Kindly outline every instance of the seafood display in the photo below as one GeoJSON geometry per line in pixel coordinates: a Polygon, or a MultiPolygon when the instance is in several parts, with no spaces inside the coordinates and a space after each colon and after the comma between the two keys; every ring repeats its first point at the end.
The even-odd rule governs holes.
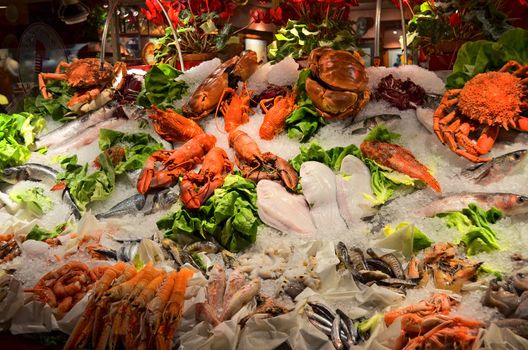
{"type": "Polygon", "coordinates": [[[219,57],[182,72],[172,67],[154,67],[137,78],[119,62],[112,64],[86,58],[39,75],[40,100],[64,103],[65,115],[42,115],[42,125],[13,124],[26,148],[0,152],[0,328],[13,334],[61,332],[68,335],[64,349],[315,349],[525,349],[528,342],[527,280],[528,194],[526,187],[526,66],[512,61],[500,69],[477,74],[462,87],[449,90],[437,74],[416,66],[367,68],[359,53],[326,47],[310,50],[306,62],[289,57],[280,62],[258,64],[256,52],[246,51],[222,62],[219,57]],[[434,125],[434,136],[420,124],[434,125]],[[59,84],[69,95],[57,94],[59,84]]]}
{"type": "Polygon", "coordinates": [[[527,68],[516,61],[509,61],[497,72],[490,72],[478,74],[461,89],[455,89],[447,91],[434,115],[434,130],[439,140],[457,154],[475,163],[488,162],[492,158],[481,158],[492,149],[500,129],[508,130],[510,128],[528,132],[528,119],[522,115],[527,111],[526,93],[527,88],[527,68]],[[470,138],[470,133],[477,132],[480,126],[484,126],[475,140],[470,138]]]}

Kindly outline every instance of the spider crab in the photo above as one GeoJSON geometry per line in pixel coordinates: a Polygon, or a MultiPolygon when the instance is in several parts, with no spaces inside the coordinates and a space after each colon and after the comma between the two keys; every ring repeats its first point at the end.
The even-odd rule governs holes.
{"type": "Polygon", "coordinates": [[[52,94],[46,89],[46,80],[64,80],[71,88],[75,89],[75,94],[67,103],[68,108],[75,112],[80,112],[84,113],[94,110],[110,101],[114,94],[114,92],[122,87],[127,71],[126,65],[122,62],[118,62],[113,66],[106,61],[102,67],[100,60],[96,58],[87,58],[77,60],[71,63],[67,63],[62,61],[58,64],[54,73],[40,73],[38,76],[39,88],[43,97],[48,100],[53,98],[52,94]]]}
{"type": "Polygon", "coordinates": [[[462,89],[453,89],[447,91],[434,115],[434,129],[435,133],[442,143],[447,145],[455,153],[475,163],[486,162],[492,159],[480,157],[489,152],[493,146],[501,128],[508,130],[510,127],[521,131],[528,131],[528,65],[522,66],[518,61],[509,61],[497,72],[488,72],[479,74],[466,83],[462,89]]]}
{"type": "Polygon", "coordinates": [[[368,103],[371,93],[367,87],[368,79],[366,74],[364,61],[357,52],[352,53],[347,51],[330,49],[332,48],[318,48],[312,51],[308,59],[308,65],[312,75],[306,79],[306,92],[314,104],[317,110],[323,117],[331,119],[344,119],[348,117],[355,117],[364,106],[368,103]]]}

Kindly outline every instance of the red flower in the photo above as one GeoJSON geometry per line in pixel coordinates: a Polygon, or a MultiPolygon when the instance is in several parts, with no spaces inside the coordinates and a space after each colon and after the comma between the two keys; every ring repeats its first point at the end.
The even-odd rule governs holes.
{"type": "Polygon", "coordinates": [[[460,14],[458,12],[454,12],[449,18],[450,25],[454,27],[459,25],[461,22],[460,14]]]}
{"type": "Polygon", "coordinates": [[[271,17],[274,22],[282,22],[283,18],[283,13],[282,8],[278,7],[279,8],[272,8],[269,10],[270,12],[271,17]]]}
{"type": "Polygon", "coordinates": [[[144,16],[150,21],[157,25],[162,25],[164,20],[161,8],[157,3],[155,0],[146,0],[145,4],[146,4],[147,8],[146,10],[142,8],[141,11],[144,16]]]}

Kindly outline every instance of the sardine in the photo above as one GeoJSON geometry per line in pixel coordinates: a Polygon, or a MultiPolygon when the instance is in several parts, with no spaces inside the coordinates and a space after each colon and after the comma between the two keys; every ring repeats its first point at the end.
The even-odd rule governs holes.
{"type": "Polygon", "coordinates": [[[136,215],[140,213],[147,215],[157,212],[161,210],[170,208],[179,198],[179,187],[175,185],[175,187],[167,189],[154,193],[150,193],[146,195],[136,194],[118,203],[107,211],[96,215],[96,219],[100,219],[114,217],[118,217],[126,215],[136,215]]]}
{"type": "Polygon", "coordinates": [[[417,286],[417,282],[409,280],[402,279],[396,278],[389,278],[377,281],[377,284],[384,285],[382,286],[401,287],[406,287],[410,288],[415,287],[417,286]]]}
{"type": "Polygon", "coordinates": [[[340,315],[337,315],[333,321],[332,324],[331,334],[331,338],[332,342],[336,349],[337,350],[342,350],[344,349],[344,345],[341,339],[340,333],[341,329],[341,319],[340,315]]]}
{"type": "Polygon", "coordinates": [[[396,114],[379,114],[381,115],[370,116],[361,121],[353,123],[350,123],[344,127],[353,135],[362,134],[366,134],[375,127],[381,124],[385,124],[385,125],[389,126],[398,120],[401,120],[401,116],[396,114]]]}
{"type": "Polygon", "coordinates": [[[468,207],[469,204],[474,203],[486,211],[494,207],[500,210],[506,215],[511,216],[524,214],[528,213],[528,196],[509,193],[487,193],[479,192],[477,193],[464,193],[448,195],[432,202],[420,210],[420,214],[429,217],[431,217],[439,213],[458,211],[468,207]]]}
{"type": "Polygon", "coordinates": [[[97,124],[114,116],[119,108],[118,104],[112,102],[94,111],[64,125],[38,138],[35,143],[35,148],[38,149],[44,147],[50,148],[55,147],[64,142],[77,137],[77,135],[88,128],[97,124]]]}
{"type": "Polygon", "coordinates": [[[476,183],[483,185],[487,185],[499,181],[509,174],[515,171],[528,154],[528,149],[522,149],[493,158],[490,162],[477,164],[467,168],[462,171],[462,175],[473,180],[476,183]]]}
{"type": "Polygon", "coordinates": [[[348,331],[349,337],[348,347],[357,343],[359,339],[359,332],[357,328],[352,321],[340,308],[336,309],[336,313],[341,316],[341,317],[342,322],[347,326],[345,327],[348,331]]]}
{"type": "MultiPolygon", "coordinates": [[[[331,321],[308,309],[305,309],[305,314],[306,314],[309,321],[318,329],[328,336],[331,336],[332,326],[332,321],[331,321]]],[[[340,331],[340,336],[343,341],[346,341],[345,335],[343,331],[340,331]]]]}
{"type": "MultiPolygon", "coordinates": [[[[46,181],[50,183],[55,183],[58,171],[48,166],[35,163],[28,163],[22,165],[4,169],[2,175],[2,179],[10,184],[14,184],[20,181],[46,181]]],[[[62,194],[62,199],[70,208],[75,219],[78,220],[82,217],[79,209],[75,203],[67,187],[62,194]]]]}

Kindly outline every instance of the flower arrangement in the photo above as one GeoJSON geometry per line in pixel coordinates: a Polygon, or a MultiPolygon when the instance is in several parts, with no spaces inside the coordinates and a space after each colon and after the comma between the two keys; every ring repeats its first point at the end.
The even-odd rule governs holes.
{"type": "MultiPolygon", "coordinates": [[[[502,0],[436,0],[418,1],[413,4],[408,0],[403,0],[404,4],[409,7],[413,16],[407,26],[407,42],[409,46],[422,49],[427,54],[443,52],[443,43],[450,42],[460,46],[463,42],[487,38],[494,40],[498,39],[500,35],[511,28],[507,21],[507,17],[501,10],[502,0]]],[[[398,0],[392,0],[394,4],[398,7],[398,0]]]]}
{"type": "Polygon", "coordinates": [[[253,11],[251,15],[255,21],[273,22],[281,27],[275,37],[275,41],[268,47],[268,54],[271,60],[280,60],[287,56],[295,58],[301,58],[307,56],[310,51],[317,47],[324,46],[347,50],[355,49],[358,38],[354,26],[354,22],[348,20],[350,9],[358,5],[358,0],[282,0],[273,2],[273,7],[267,11],[262,9],[253,11]]]}
{"type": "MultiPolygon", "coordinates": [[[[173,1],[161,1],[174,29],[176,30],[181,51],[188,54],[205,53],[215,53],[222,49],[232,32],[232,28],[229,21],[238,5],[245,4],[231,0],[175,0],[173,1]]],[[[157,62],[170,63],[176,58],[176,45],[171,28],[166,28],[166,35],[158,40],[155,51],[155,58],[157,62]]],[[[166,21],[162,8],[156,0],[146,0],[146,9],[141,10],[147,19],[157,25],[161,25],[166,21]]]]}

